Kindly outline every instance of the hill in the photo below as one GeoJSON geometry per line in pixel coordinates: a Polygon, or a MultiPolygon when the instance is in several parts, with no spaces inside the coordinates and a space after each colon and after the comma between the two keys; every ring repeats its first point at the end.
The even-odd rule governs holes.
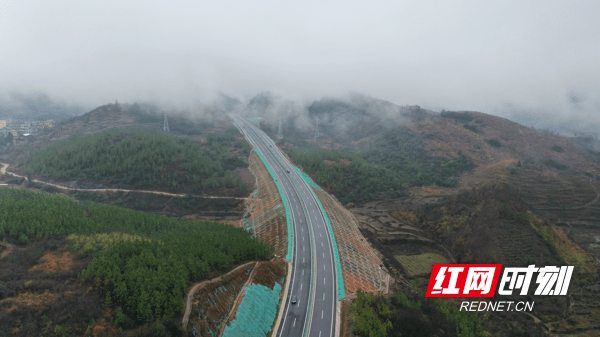
{"type": "MultiPolygon", "coordinates": [[[[360,196],[347,205],[357,219],[362,232],[383,256],[385,265],[398,282],[393,297],[362,297],[352,305],[354,333],[360,336],[374,328],[406,334],[416,331],[432,331],[447,336],[496,334],[503,335],[543,335],[551,330],[556,333],[594,335],[600,316],[597,287],[598,273],[597,263],[600,259],[600,196],[597,178],[600,174],[600,155],[595,150],[598,142],[590,136],[567,137],[527,127],[506,119],[474,111],[443,111],[438,113],[417,107],[398,107],[379,100],[362,97],[354,97],[345,100],[325,99],[307,105],[307,119],[319,122],[319,138],[314,138],[314,125],[303,128],[295,123],[296,131],[287,129],[287,135],[305,135],[285,138],[278,143],[312,178],[346,204],[351,196],[360,196]],[[432,264],[443,262],[468,263],[500,263],[511,266],[542,265],[575,265],[578,272],[574,275],[568,297],[559,299],[533,297],[537,306],[530,315],[514,313],[503,315],[467,315],[456,313],[448,302],[423,299],[421,295],[427,285],[432,264]],[[440,316],[435,323],[431,318],[440,316]]],[[[266,130],[276,132],[277,128],[262,120],[266,130]]]]}
{"type": "Polygon", "coordinates": [[[222,135],[209,134],[205,145],[198,141],[144,129],[116,129],[99,132],[93,135],[73,138],[67,141],[58,142],[40,151],[30,154],[30,159],[22,164],[22,170],[39,177],[59,181],[81,180],[85,184],[101,184],[105,186],[127,186],[142,189],[164,190],[199,194],[204,192],[225,189],[231,189],[228,194],[245,195],[246,187],[239,178],[234,179],[230,171],[247,166],[243,156],[248,154],[249,149],[246,144],[236,139],[237,130],[233,129],[222,135]],[[237,149],[237,154],[232,154],[230,148],[237,149]]]}
{"type": "Polygon", "coordinates": [[[437,156],[432,156],[423,148],[422,141],[416,134],[404,127],[399,127],[382,133],[381,137],[368,146],[363,146],[356,149],[346,149],[342,151],[321,148],[308,142],[299,140],[287,140],[283,146],[291,158],[298,164],[310,175],[314,177],[316,182],[337,196],[341,202],[345,204],[349,203],[360,204],[382,198],[392,198],[403,195],[406,191],[403,185],[407,184],[420,185],[429,185],[436,184],[440,186],[452,187],[456,186],[456,175],[473,167],[466,158],[450,159],[437,156]]]}
{"type": "MultiPolygon", "coordinates": [[[[237,220],[245,212],[242,199],[255,183],[246,161],[249,146],[233,126],[220,105],[207,106],[193,110],[179,111],[170,108],[168,118],[171,132],[168,137],[162,134],[164,109],[152,104],[122,104],[116,103],[101,106],[80,116],[60,121],[55,128],[47,129],[13,145],[4,148],[6,152],[0,155],[0,161],[9,164],[9,171],[26,177],[31,172],[32,178],[73,188],[90,189],[120,188],[130,190],[140,189],[185,194],[190,194],[190,198],[175,198],[158,194],[127,192],[90,192],[58,190],[49,186],[32,184],[28,187],[41,188],[53,193],[61,191],[81,200],[91,200],[176,217],[194,217],[212,220],[237,220]],[[27,167],[33,158],[37,158],[37,168],[29,172],[27,167]],[[102,145],[106,151],[100,151],[100,137],[107,137],[113,140],[102,145]],[[219,198],[198,198],[197,195],[211,195],[219,198]],[[62,155],[55,158],[51,155],[52,150],[62,155]],[[60,150],[66,144],[74,148],[60,150]],[[84,146],[84,150],[78,152],[74,149],[84,146]],[[148,130],[138,130],[133,134],[132,128],[148,130]],[[76,156],[82,162],[73,161],[76,156]],[[135,153],[134,148],[143,151],[135,153]],[[163,148],[158,152],[159,143],[163,148]],[[87,151],[88,146],[95,151],[87,151]],[[205,170],[200,173],[201,165],[205,170]],[[128,134],[122,139],[122,133],[128,134]]],[[[1,182],[23,183],[10,177],[0,177],[1,182]]]]}
{"type": "Polygon", "coordinates": [[[14,334],[23,336],[41,332],[63,331],[70,335],[82,335],[102,318],[103,307],[116,314],[114,324],[119,327],[131,328],[149,323],[168,326],[176,335],[184,306],[183,297],[190,282],[205,279],[213,271],[223,272],[236,263],[246,260],[266,257],[271,254],[269,248],[253,239],[242,229],[223,224],[174,219],[90,202],[78,202],[67,197],[0,187],[0,239],[4,240],[4,246],[15,247],[1,258],[3,284],[0,290],[0,308],[4,314],[0,318],[2,326],[12,329],[14,334]],[[83,284],[69,283],[80,273],[83,284]],[[71,308],[79,308],[81,312],[72,313],[71,308]]]}

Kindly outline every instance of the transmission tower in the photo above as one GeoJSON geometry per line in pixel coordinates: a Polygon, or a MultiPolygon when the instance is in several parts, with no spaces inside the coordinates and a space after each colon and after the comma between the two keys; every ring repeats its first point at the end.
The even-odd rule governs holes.
{"type": "Polygon", "coordinates": [[[279,140],[283,139],[282,122],[281,118],[279,118],[278,126],[277,139],[279,140]]]}
{"type": "Polygon", "coordinates": [[[165,112],[164,115],[164,122],[163,129],[164,133],[166,133],[170,132],[168,124],[167,114],[165,112]]]}
{"type": "Polygon", "coordinates": [[[316,125],[314,139],[316,140],[319,136],[319,120],[317,116],[316,121],[316,125]]]}

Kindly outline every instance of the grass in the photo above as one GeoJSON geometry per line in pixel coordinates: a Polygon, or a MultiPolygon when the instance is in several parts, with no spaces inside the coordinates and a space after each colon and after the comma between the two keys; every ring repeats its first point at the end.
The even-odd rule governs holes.
{"type": "Polygon", "coordinates": [[[434,264],[445,264],[449,262],[442,256],[438,254],[432,253],[422,253],[424,254],[412,255],[396,255],[395,257],[400,263],[404,268],[410,277],[426,275],[430,274],[434,264]]]}

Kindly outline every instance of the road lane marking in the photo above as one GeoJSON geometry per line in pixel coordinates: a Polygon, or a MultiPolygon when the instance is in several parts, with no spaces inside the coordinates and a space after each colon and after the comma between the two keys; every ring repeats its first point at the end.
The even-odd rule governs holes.
{"type": "Polygon", "coordinates": [[[294,318],[293,326],[295,327],[296,321],[297,318],[294,318]]]}
{"type": "Polygon", "coordinates": [[[321,246],[323,247],[323,242],[321,242],[321,246]]]}
{"type": "Polygon", "coordinates": [[[300,290],[302,290],[303,286],[302,282],[301,285],[300,290]]]}
{"type": "MultiPolygon", "coordinates": [[[[242,120],[246,127],[243,129],[246,131],[255,133],[257,135],[249,135],[250,138],[254,140],[253,136],[254,137],[258,137],[257,141],[267,144],[260,147],[266,149],[270,155],[268,158],[270,163],[276,163],[277,165],[281,165],[281,161],[285,162],[289,163],[286,157],[282,155],[280,151],[276,153],[272,153],[274,151],[265,146],[273,147],[269,144],[275,144],[272,140],[267,137],[264,137],[258,134],[259,131],[255,130],[256,127],[242,120]]],[[[299,179],[299,174],[296,172],[293,172],[296,179],[288,179],[284,181],[287,186],[292,185],[294,180],[299,183],[303,182],[303,180],[299,179]]],[[[306,203],[312,207],[316,206],[315,202],[308,202],[306,203]]],[[[298,193],[298,197],[294,196],[295,198],[291,200],[301,201],[298,193]]],[[[335,297],[337,296],[332,296],[332,300],[335,308],[335,297]]],[[[332,311],[332,321],[335,320],[334,311],[332,311]]],[[[290,165],[294,171],[297,169],[295,167],[290,165]]],[[[331,329],[333,335],[333,330],[334,326],[332,324],[331,329]]],[[[322,331],[319,331],[319,337],[322,335],[322,331]]],[[[322,319],[325,313],[322,310],[322,319]]],[[[305,189],[302,193],[307,194],[305,189]]],[[[279,168],[278,173],[281,172],[281,168],[279,168]]],[[[314,208],[311,212],[315,213],[314,208]]],[[[316,213],[320,214],[320,210],[316,213]]],[[[283,176],[290,177],[284,174],[283,176]]],[[[313,195],[309,191],[308,195],[309,194],[313,195]]],[[[319,233],[321,238],[323,236],[319,233]]],[[[287,189],[286,192],[290,192],[287,189]]],[[[310,218],[306,220],[310,221],[310,218]]],[[[301,229],[303,233],[303,228],[301,228],[301,229]]],[[[325,278],[323,282],[326,282],[325,278]]],[[[310,188],[307,189],[310,191],[310,188]]],[[[297,226],[295,229],[297,230],[297,226]]],[[[322,246],[323,248],[323,241],[322,246]]],[[[303,239],[304,242],[304,236],[303,239]]],[[[332,266],[333,269],[333,263],[332,266]]],[[[303,272],[304,275],[304,269],[303,272]]],[[[304,329],[303,332],[304,335],[304,329]]]]}
{"type": "Polygon", "coordinates": [[[324,311],[323,309],[322,312],[321,319],[323,319],[323,315],[324,311]]]}
{"type": "Polygon", "coordinates": [[[323,293],[323,300],[325,300],[325,293],[323,293]]]}

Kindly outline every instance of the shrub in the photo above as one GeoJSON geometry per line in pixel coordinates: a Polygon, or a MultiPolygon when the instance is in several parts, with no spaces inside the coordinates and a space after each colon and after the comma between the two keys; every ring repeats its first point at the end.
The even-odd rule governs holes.
{"type": "Polygon", "coordinates": [[[560,163],[552,159],[550,159],[546,161],[545,160],[544,164],[550,167],[560,170],[564,170],[568,169],[568,166],[560,163]]]}
{"type": "Polygon", "coordinates": [[[458,122],[465,122],[465,123],[473,121],[473,117],[469,114],[465,112],[464,113],[452,111],[444,111],[444,110],[439,114],[443,117],[449,118],[453,119],[458,122]]]}
{"type": "Polygon", "coordinates": [[[489,145],[493,147],[498,148],[502,147],[502,144],[496,139],[489,139],[491,140],[486,140],[486,141],[489,145]]]}
{"type": "Polygon", "coordinates": [[[554,152],[558,152],[560,153],[564,152],[564,150],[561,146],[555,145],[553,147],[552,145],[552,150],[556,151],[554,152]]]}
{"type": "Polygon", "coordinates": [[[123,312],[121,307],[119,307],[116,312],[115,318],[114,322],[115,326],[122,326],[127,320],[127,318],[123,312]]]}
{"type": "Polygon", "coordinates": [[[481,133],[483,132],[476,127],[476,126],[468,124],[464,124],[464,128],[465,128],[476,133],[481,133]]]}

